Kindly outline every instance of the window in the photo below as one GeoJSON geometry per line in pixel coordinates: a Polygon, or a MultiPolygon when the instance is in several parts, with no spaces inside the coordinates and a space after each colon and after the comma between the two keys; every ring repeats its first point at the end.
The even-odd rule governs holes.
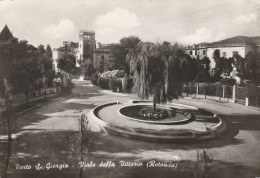
{"type": "Polygon", "coordinates": [[[197,50],[195,50],[195,55],[197,55],[197,50]]]}
{"type": "Polygon", "coordinates": [[[206,55],[206,50],[203,50],[203,55],[206,55]]]}
{"type": "Polygon", "coordinates": [[[190,54],[191,56],[193,54],[191,49],[190,54]]]}

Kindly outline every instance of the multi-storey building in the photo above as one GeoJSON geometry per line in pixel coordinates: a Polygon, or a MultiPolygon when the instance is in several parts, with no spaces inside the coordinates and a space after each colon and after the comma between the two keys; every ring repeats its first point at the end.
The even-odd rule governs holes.
{"type": "Polygon", "coordinates": [[[69,52],[75,54],[77,62],[77,66],[83,66],[83,73],[87,72],[84,66],[85,66],[89,64],[93,64],[94,70],[95,68],[96,70],[98,61],[103,60],[104,66],[104,70],[106,71],[110,69],[113,63],[113,61],[110,56],[110,46],[109,44],[105,44],[97,43],[97,46],[96,44],[95,33],[94,31],[82,30],[79,34],[79,42],[75,43],[71,42],[66,42],[65,45],[59,48],[54,48],[53,51],[54,67],[56,72],[59,72],[57,65],[58,60],[66,53],[64,52],[69,52]]]}
{"type": "Polygon", "coordinates": [[[95,32],[93,31],[81,30],[79,34],[78,53],[77,57],[78,59],[78,60],[82,61],[82,62],[86,60],[91,60],[89,61],[93,62],[93,54],[96,48],[95,32]]]}
{"type": "Polygon", "coordinates": [[[94,59],[93,63],[94,69],[97,69],[97,65],[100,60],[102,60],[104,64],[104,71],[106,71],[110,70],[114,63],[115,62],[111,59],[110,50],[110,45],[108,44],[104,44],[98,43],[97,47],[94,52],[94,59]]]}
{"type": "Polygon", "coordinates": [[[195,44],[191,46],[188,45],[187,49],[186,47],[186,53],[190,55],[192,57],[196,58],[201,59],[205,56],[207,56],[207,43],[198,43],[200,44],[195,44]]]}
{"type": "MultiPolygon", "coordinates": [[[[228,58],[233,57],[233,53],[237,53],[244,58],[245,58],[247,54],[251,51],[251,52],[256,51],[260,52],[260,37],[258,37],[235,36],[235,37],[230,38],[215,42],[209,43],[201,43],[205,45],[197,44],[192,46],[188,46],[186,49],[186,53],[190,55],[191,57],[195,57],[199,59],[201,59],[205,56],[206,56],[211,60],[210,64],[212,70],[215,66],[215,62],[213,56],[213,54],[215,50],[219,50],[220,52],[220,57],[228,58]]],[[[260,67],[260,58],[258,63],[258,60],[257,62],[260,67]]]]}
{"type": "MultiPolygon", "coordinates": [[[[69,53],[74,55],[77,56],[78,52],[78,43],[70,42],[66,42],[64,43],[65,45],[63,46],[58,48],[54,48],[53,51],[53,68],[56,72],[60,72],[60,69],[58,67],[58,61],[64,54],[69,53]]],[[[80,62],[77,58],[76,61],[77,59],[76,64],[76,66],[80,67],[80,62]]]]}

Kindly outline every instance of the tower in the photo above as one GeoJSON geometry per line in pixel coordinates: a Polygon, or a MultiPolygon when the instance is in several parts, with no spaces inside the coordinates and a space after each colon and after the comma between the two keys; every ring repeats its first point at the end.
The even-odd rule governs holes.
{"type": "Polygon", "coordinates": [[[78,54],[78,58],[80,61],[84,61],[87,60],[93,62],[93,54],[96,46],[95,33],[94,31],[81,30],[79,34],[79,43],[78,50],[79,48],[78,54]]]}

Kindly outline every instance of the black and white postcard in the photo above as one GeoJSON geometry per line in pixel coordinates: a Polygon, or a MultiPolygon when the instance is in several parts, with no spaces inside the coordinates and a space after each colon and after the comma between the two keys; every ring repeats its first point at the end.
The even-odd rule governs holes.
{"type": "Polygon", "coordinates": [[[105,0],[0,0],[0,178],[179,178],[260,178],[260,172],[260,0],[105,0]]]}

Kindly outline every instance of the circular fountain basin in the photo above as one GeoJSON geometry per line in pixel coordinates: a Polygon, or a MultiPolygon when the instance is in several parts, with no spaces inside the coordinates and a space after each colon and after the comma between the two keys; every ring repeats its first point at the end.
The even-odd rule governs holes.
{"type": "Polygon", "coordinates": [[[152,106],[148,105],[133,105],[129,106],[125,106],[119,109],[119,114],[123,115],[127,119],[133,120],[135,121],[148,123],[155,124],[184,124],[190,122],[194,119],[194,116],[190,113],[186,111],[177,108],[169,107],[162,107],[164,106],[157,107],[157,109],[163,112],[167,113],[167,114],[164,118],[152,119],[145,117],[141,114],[142,110],[151,110],[153,109],[152,106]]]}
{"type": "Polygon", "coordinates": [[[110,134],[136,139],[152,141],[176,141],[180,142],[189,140],[198,141],[212,139],[220,136],[226,131],[226,124],[219,116],[214,113],[191,106],[174,103],[170,103],[166,105],[158,105],[159,109],[170,113],[165,118],[158,120],[148,120],[143,118],[138,114],[143,108],[152,108],[152,103],[137,101],[129,103],[121,103],[117,102],[104,104],[97,107],[90,111],[87,116],[89,120],[89,125],[93,131],[101,131],[110,134]],[[171,114],[172,109],[176,113],[171,114]]]}

